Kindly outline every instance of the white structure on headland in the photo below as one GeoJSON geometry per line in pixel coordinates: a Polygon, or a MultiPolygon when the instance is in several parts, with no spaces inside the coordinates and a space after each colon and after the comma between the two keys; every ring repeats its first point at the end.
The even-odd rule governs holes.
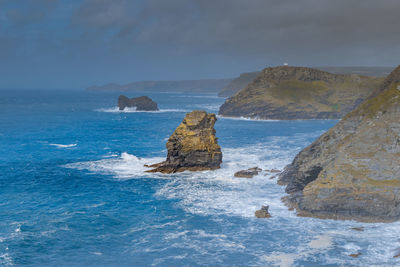
{"type": "Polygon", "coordinates": [[[285,63],[284,61],[283,66],[288,66],[289,65],[286,61],[285,63]]]}

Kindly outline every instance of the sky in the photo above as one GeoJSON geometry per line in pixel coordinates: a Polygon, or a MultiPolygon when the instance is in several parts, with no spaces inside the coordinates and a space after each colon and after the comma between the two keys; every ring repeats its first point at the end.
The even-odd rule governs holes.
{"type": "Polygon", "coordinates": [[[400,65],[400,0],[394,0],[0,0],[0,88],[84,88],[91,85],[99,85],[112,82],[119,83],[147,80],[180,80],[236,77],[243,72],[260,70],[267,66],[282,65],[284,61],[297,66],[394,66],[400,65]]]}

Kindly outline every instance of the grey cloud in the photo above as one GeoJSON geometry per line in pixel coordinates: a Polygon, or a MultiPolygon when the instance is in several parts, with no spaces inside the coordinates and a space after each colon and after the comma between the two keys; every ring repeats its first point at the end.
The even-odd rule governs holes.
{"type": "Polygon", "coordinates": [[[176,0],[167,1],[161,0],[149,0],[140,5],[131,1],[123,1],[87,0],[74,18],[94,29],[108,31],[107,26],[112,26],[119,34],[115,35],[115,43],[126,42],[130,45],[137,43],[156,42],[165,45],[176,45],[195,50],[200,49],[245,54],[273,53],[295,54],[299,52],[309,53],[333,50],[345,52],[351,50],[384,46],[396,46],[400,42],[399,21],[400,1],[394,0],[383,0],[379,1],[371,0],[298,0],[294,1],[284,0],[221,0],[217,1],[201,0],[190,1],[176,0]],[[132,9],[136,12],[129,13],[132,9]]]}
{"type": "MultiPolygon", "coordinates": [[[[245,71],[253,71],[268,65],[281,64],[284,60],[294,65],[398,65],[400,61],[399,55],[400,33],[400,0],[165,0],[0,0],[0,69],[6,71],[8,76],[12,77],[11,64],[17,70],[26,66],[46,76],[46,70],[54,71],[54,67],[73,72],[78,76],[74,81],[91,85],[88,75],[105,82],[129,82],[136,79],[176,79],[230,77],[245,71]]],[[[59,83],[56,76],[54,82],[59,83]]]]}

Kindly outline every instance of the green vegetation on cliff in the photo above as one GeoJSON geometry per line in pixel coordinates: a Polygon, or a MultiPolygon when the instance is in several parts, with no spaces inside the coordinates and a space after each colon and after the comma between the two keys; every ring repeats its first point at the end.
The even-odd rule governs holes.
{"type": "Polygon", "coordinates": [[[336,119],[340,118],[353,109],[373,92],[383,80],[383,78],[371,77],[356,75],[343,75],[333,74],[315,69],[302,67],[295,67],[283,66],[281,67],[267,68],[262,71],[253,82],[233,96],[226,100],[220,109],[219,114],[224,116],[239,117],[246,117],[264,119],[336,119]]]}
{"type": "Polygon", "coordinates": [[[298,215],[340,219],[354,219],[364,221],[392,221],[400,219],[400,67],[397,67],[385,80],[373,96],[367,99],[353,111],[349,113],[334,127],[324,134],[317,140],[298,154],[292,163],[288,166],[280,177],[279,183],[287,186],[285,191],[290,194],[286,200],[289,206],[296,208],[298,215]]]}

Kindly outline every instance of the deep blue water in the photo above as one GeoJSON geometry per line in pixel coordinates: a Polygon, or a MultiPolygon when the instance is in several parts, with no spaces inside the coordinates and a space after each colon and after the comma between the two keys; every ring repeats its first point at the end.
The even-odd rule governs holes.
{"type": "MultiPolygon", "coordinates": [[[[188,110],[199,109],[216,112],[224,100],[213,95],[147,94],[159,104],[161,112],[117,112],[115,108],[118,93],[72,91],[21,91],[2,90],[0,94],[0,265],[59,266],[302,266],[364,266],[371,265],[390,266],[400,262],[392,257],[400,244],[398,236],[399,224],[368,224],[297,217],[280,202],[285,190],[276,184],[276,180],[263,173],[251,179],[233,178],[233,173],[238,170],[256,166],[266,169],[281,169],[292,160],[296,153],[309,144],[322,133],[334,125],[337,121],[259,121],[219,118],[216,127],[219,142],[223,149],[224,162],[221,169],[216,171],[170,175],[148,174],[143,164],[161,161],[166,155],[165,142],[188,110]],[[263,204],[268,204],[273,217],[267,220],[254,218],[254,211],[263,204]],[[363,232],[353,231],[350,227],[366,227],[363,232]],[[358,252],[363,253],[357,259],[347,255],[358,252]]],[[[132,92],[131,97],[140,95],[132,92]]]]}

